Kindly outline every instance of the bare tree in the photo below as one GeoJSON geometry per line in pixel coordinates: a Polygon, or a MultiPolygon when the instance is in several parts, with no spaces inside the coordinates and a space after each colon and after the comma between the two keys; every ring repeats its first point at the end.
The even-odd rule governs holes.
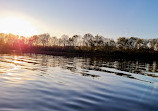
{"type": "Polygon", "coordinates": [[[47,33],[39,35],[39,37],[40,41],[43,46],[44,47],[48,45],[48,41],[50,40],[50,35],[47,33]]]}
{"type": "Polygon", "coordinates": [[[92,34],[88,33],[89,34],[85,34],[83,37],[83,41],[86,47],[87,46],[93,46],[94,44],[94,38],[92,34]]]}
{"type": "Polygon", "coordinates": [[[69,36],[67,35],[62,35],[61,38],[62,43],[64,47],[68,44],[69,36]]]}

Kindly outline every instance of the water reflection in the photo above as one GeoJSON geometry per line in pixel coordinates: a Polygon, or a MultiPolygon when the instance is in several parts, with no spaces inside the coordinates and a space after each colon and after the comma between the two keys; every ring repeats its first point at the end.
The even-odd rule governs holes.
{"type": "Polygon", "coordinates": [[[2,95],[0,97],[0,104],[4,102],[7,106],[0,106],[0,108],[8,109],[8,107],[15,110],[16,109],[29,111],[30,110],[51,110],[55,108],[57,110],[76,110],[77,107],[79,111],[80,110],[112,110],[142,110],[143,106],[147,108],[144,110],[151,110],[151,108],[158,109],[157,104],[158,100],[154,98],[158,97],[158,61],[149,61],[149,62],[137,60],[118,60],[106,58],[91,58],[75,57],[71,58],[67,57],[44,55],[28,54],[22,55],[0,55],[0,82],[2,95]],[[12,100],[15,100],[15,104],[11,103],[12,100]]]}
{"type": "MultiPolygon", "coordinates": [[[[149,80],[144,79],[140,77],[137,77],[137,75],[142,75],[146,77],[153,77],[157,78],[158,76],[158,62],[156,61],[155,61],[148,63],[140,61],[135,61],[115,60],[104,59],[88,58],[78,58],[74,57],[74,58],[61,57],[45,55],[41,55],[29,54],[31,55],[19,56],[1,56],[0,61],[1,62],[0,67],[1,67],[0,74],[5,73],[6,75],[10,74],[11,76],[12,72],[14,72],[14,76],[15,78],[7,76],[2,78],[11,78],[11,80],[15,80],[20,81],[20,79],[24,79],[29,78],[24,76],[27,76],[23,74],[24,78],[19,78],[22,76],[20,75],[15,75],[16,70],[18,71],[21,69],[25,69],[31,71],[40,71],[41,75],[48,74],[48,70],[52,70],[53,72],[53,68],[57,67],[71,72],[71,73],[80,74],[80,75],[94,78],[97,78],[101,76],[96,73],[89,73],[90,71],[105,72],[115,74],[119,76],[127,77],[128,78],[135,79],[143,81],[147,81],[149,80]]],[[[152,83],[154,81],[149,81],[150,82],[152,83]]]]}
{"type": "Polygon", "coordinates": [[[1,64],[0,65],[1,68],[0,71],[1,76],[0,77],[2,81],[8,83],[10,85],[14,85],[21,84],[26,81],[29,80],[33,80],[33,77],[29,78],[31,77],[28,75],[30,72],[31,71],[26,71],[21,68],[26,66],[24,64],[23,66],[23,61],[20,61],[20,57],[16,56],[2,56],[0,59],[1,64]]]}

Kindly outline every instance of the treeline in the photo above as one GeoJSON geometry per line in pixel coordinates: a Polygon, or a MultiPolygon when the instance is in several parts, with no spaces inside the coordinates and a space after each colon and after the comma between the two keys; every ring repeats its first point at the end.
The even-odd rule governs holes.
{"type": "Polygon", "coordinates": [[[17,35],[0,33],[0,50],[1,52],[5,52],[14,50],[18,50],[23,52],[28,51],[34,51],[38,50],[49,51],[69,51],[74,52],[72,51],[85,52],[103,52],[101,53],[108,52],[114,52],[118,51],[123,52],[158,52],[158,38],[156,39],[143,39],[136,37],[129,37],[131,38],[123,37],[119,37],[117,40],[106,38],[100,35],[93,36],[93,35],[89,33],[84,35],[85,36],[75,35],[71,37],[70,37],[67,35],[63,35],[59,38],[53,36],[49,36],[51,35],[47,33],[38,35],[34,35],[30,37],[19,36],[17,35]]]}

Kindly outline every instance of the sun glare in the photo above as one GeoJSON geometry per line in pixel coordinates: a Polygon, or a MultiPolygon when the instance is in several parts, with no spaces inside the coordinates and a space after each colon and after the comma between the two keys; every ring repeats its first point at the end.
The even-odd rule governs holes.
{"type": "Polygon", "coordinates": [[[33,35],[38,34],[36,27],[29,21],[27,21],[27,20],[15,17],[6,17],[2,19],[0,19],[0,32],[3,33],[11,33],[17,35],[28,37],[33,35]]]}

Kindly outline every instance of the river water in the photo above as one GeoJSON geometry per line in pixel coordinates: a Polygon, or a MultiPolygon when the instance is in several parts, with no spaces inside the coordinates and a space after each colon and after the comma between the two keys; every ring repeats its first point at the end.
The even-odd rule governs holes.
{"type": "Polygon", "coordinates": [[[96,58],[70,57],[59,56],[41,55],[31,54],[17,55],[1,54],[0,57],[0,110],[3,111],[106,111],[158,111],[158,61],[149,61],[144,62],[140,60],[117,60],[106,58],[102,59],[96,58]]]}

